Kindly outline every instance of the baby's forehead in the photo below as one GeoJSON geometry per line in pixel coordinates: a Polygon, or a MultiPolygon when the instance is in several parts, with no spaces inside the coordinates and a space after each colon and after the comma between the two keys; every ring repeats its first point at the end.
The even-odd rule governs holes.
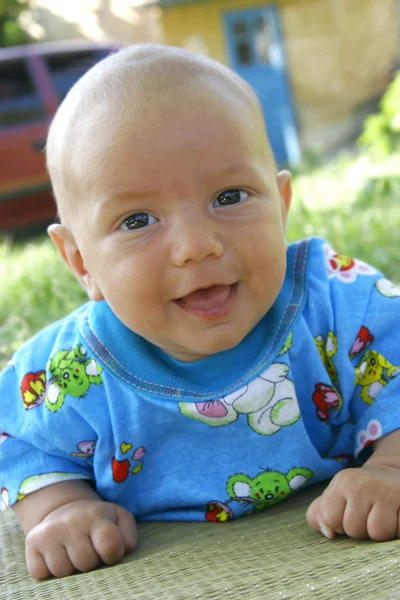
{"type": "Polygon", "coordinates": [[[262,119],[260,105],[253,91],[247,83],[225,66],[215,61],[181,49],[158,45],[140,44],[120,51],[97,64],[78,82],[67,96],[57,113],[50,129],[47,146],[47,162],[57,201],[60,209],[76,196],[82,184],[82,174],[88,174],[96,161],[96,152],[103,153],[109,141],[110,147],[119,134],[123,135],[128,123],[139,127],[150,119],[154,121],[165,117],[165,110],[178,106],[175,112],[176,119],[186,114],[185,106],[198,106],[214,104],[234,113],[248,113],[262,119]]]}

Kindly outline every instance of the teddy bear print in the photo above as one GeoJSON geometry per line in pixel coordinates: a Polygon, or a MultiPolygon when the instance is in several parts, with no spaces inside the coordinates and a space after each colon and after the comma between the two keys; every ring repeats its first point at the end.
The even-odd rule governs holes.
{"type": "Polygon", "coordinates": [[[264,435],[274,434],[282,428],[293,424],[300,418],[300,412],[293,381],[288,379],[289,367],[284,363],[277,362],[269,366],[264,372],[242,388],[228,395],[214,401],[190,403],[184,402],[179,403],[180,411],[186,416],[196,419],[210,426],[221,426],[235,422],[240,414],[246,414],[249,426],[257,433],[264,435]]]}
{"type": "Polygon", "coordinates": [[[375,285],[376,289],[384,296],[390,298],[400,297],[400,286],[395,284],[389,280],[385,278],[381,278],[375,281],[375,285]]]}
{"type": "Polygon", "coordinates": [[[387,384],[389,379],[396,377],[400,372],[400,366],[393,365],[382,355],[376,351],[368,350],[361,359],[355,368],[355,384],[361,386],[361,399],[367,404],[372,404],[380,392],[387,384]]]}
{"type": "Polygon", "coordinates": [[[63,406],[66,395],[81,398],[85,396],[92,384],[102,384],[102,378],[101,376],[102,368],[95,360],[87,356],[87,350],[82,346],[78,345],[74,349],[62,350],[56,353],[56,355],[50,359],[47,365],[47,369],[50,373],[50,379],[45,398],[45,404],[48,409],[53,412],[57,411],[63,406]]]}
{"type": "Polygon", "coordinates": [[[370,445],[382,436],[382,428],[381,424],[378,420],[374,419],[368,422],[366,430],[362,430],[358,432],[356,441],[356,445],[355,454],[359,454],[362,450],[370,445]]]}
{"type": "Polygon", "coordinates": [[[250,507],[250,512],[260,511],[269,506],[283,500],[289,495],[304,485],[313,475],[313,471],[307,468],[301,467],[294,467],[285,474],[281,472],[268,469],[259,473],[253,478],[244,473],[237,473],[229,477],[227,484],[227,492],[229,497],[225,502],[215,501],[210,501],[207,505],[206,520],[216,522],[226,521],[233,518],[233,513],[229,505],[231,502],[237,502],[245,507],[250,507]]]}

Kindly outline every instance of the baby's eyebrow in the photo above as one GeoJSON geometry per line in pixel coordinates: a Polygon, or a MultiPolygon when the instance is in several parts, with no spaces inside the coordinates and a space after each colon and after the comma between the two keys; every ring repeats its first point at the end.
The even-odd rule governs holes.
{"type": "Polygon", "coordinates": [[[213,175],[213,177],[216,177],[234,175],[239,173],[242,174],[248,174],[252,175],[261,173],[258,167],[242,164],[230,165],[226,167],[218,169],[213,175]]]}
{"type": "Polygon", "coordinates": [[[160,191],[156,189],[144,190],[131,189],[127,188],[108,195],[104,195],[101,199],[100,203],[102,208],[115,208],[115,202],[125,202],[129,203],[139,201],[145,201],[157,197],[160,193],[160,191]]]}
{"type": "Polygon", "coordinates": [[[132,199],[139,198],[137,199],[153,197],[159,194],[159,190],[155,189],[147,189],[143,190],[137,189],[130,189],[129,188],[120,191],[113,195],[113,198],[122,200],[127,199],[132,199]]]}
{"type": "Polygon", "coordinates": [[[255,181],[264,185],[269,186],[276,177],[276,174],[269,173],[264,164],[242,164],[230,165],[217,171],[210,176],[210,183],[215,182],[216,183],[223,178],[229,179],[235,177],[234,185],[245,185],[255,181]],[[245,181],[248,177],[249,181],[245,181]]]}

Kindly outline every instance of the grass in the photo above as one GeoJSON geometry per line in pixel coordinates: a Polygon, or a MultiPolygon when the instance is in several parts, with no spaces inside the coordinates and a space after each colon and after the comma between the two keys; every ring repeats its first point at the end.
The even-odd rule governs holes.
{"type": "Polygon", "coordinates": [[[42,237],[25,245],[13,245],[5,239],[0,245],[0,366],[4,364],[19,345],[34,333],[48,324],[67,314],[85,301],[85,294],[76,281],[61,261],[50,241],[47,237],[42,237]]]}
{"type": "MultiPolygon", "coordinates": [[[[381,163],[371,161],[365,154],[355,159],[342,158],[327,166],[314,169],[312,173],[302,170],[298,171],[293,181],[294,195],[288,226],[288,240],[293,241],[303,237],[317,235],[328,240],[335,249],[344,254],[355,256],[372,264],[384,272],[387,277],[399,283],[400,277],[398,233],[400,229],[400,176],[400,153],[381,163]]],[[[61,261],[47,237],[41,237],[24,245],[12,244],[10,240],[0,241],[0,367],[4,364],[21,343],[46,325],[69,313],[86,300],[85,294],[61,261]]]]}
{"type": "Polygon", "coordinates": [[[317,235],[328,240],[338,252],[357,257],[377,267],[390,279],[399,282],[400,278],[398,234],[400,225],[400,154],[396,154],[381,162],[371,160],[364,154],[355,159],[343,158],[330,165],[315,170],[311,173],[298,174],[294,181],[294,197],[288,225],[288,240],[292,241],[306,236],[317,235]]]}

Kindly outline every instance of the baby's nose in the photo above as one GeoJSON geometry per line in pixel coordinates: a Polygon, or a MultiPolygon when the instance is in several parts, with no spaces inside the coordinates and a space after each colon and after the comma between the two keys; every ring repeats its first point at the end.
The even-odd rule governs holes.
{"type": "Polygon", "coordinates": [[[218,230],[218,225],[210,219],[198,217],[180,219],[179,224],[175,231],[171,256],[172,262],[178,266],[183,266],[191,261],[200,262],[207,258],[218,258],[224,253],[224,245],[218,230]]]}

